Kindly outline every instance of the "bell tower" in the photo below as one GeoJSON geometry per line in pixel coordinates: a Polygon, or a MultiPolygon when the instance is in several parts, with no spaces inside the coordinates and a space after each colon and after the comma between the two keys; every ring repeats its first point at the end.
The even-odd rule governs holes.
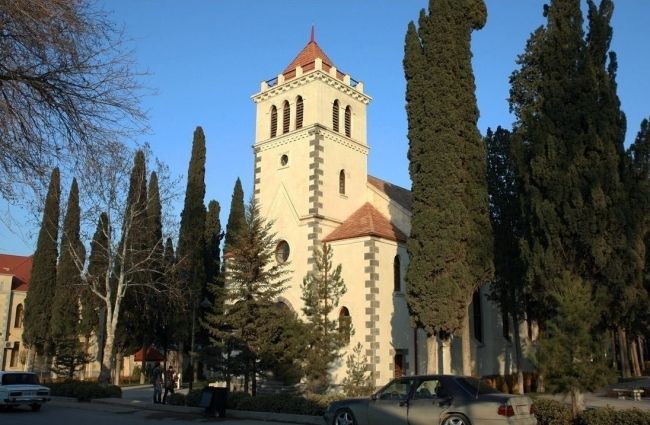
{"type": "Polygon", "coordinates": [[[340,71],[317,43],[312,29],[310,40],[287,67],[274,78],[261,82],[260,91],[251,97],[256,106],[254,195],[263,215],[274,222],[274,231],[287,250],[294,276],[286,295],[293,308],[298,311],[300,306],[300,283],[310,267],[311,252],[321,239],[340,224],[364,203],[366,198],[368,145],[366,124],[367,108],[371,98],[364,93],[363,83],[340,71]]]}

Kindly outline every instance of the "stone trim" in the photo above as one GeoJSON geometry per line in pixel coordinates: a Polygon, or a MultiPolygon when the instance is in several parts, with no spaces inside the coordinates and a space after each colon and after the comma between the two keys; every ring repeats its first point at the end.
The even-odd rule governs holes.
{"type": "Polygon", "coordinates": [[[313,251],[320,245],[322,237],[323,229],[321,225],[321,216],[320,212],[323,207],[323,178],[324,173],[322,168],[324,161],[323,131],[319,126],[315,126],[308,129],[307,134],[314,137],[309,139],[309,146],[312,148],[309,154],[310,161],[309,166],[310,173],[309,178],[309,196],[308,200],[309,204],[308,208],[310,219],[307,225],[309,229],[307,237],[309,242],[307,246],[308,250],[307,265],[314,265],[313,251]]]}
{"type": "Polygon", "coordinates": [[[377,385],[381,378],[378,370],[378,366],[381,362],[380,349],[380,344],[377,337],[380,335],[379,322],[380,301],[378,299],[379,288],[378,257],[379,248],[376,240],[373,238],[364,242],[364,255],[365,265],[364,270],[367,275],[367,280],[363,283],[367,291],[365,296],[366,306],[365,311],[366,319],[364,325],[366,333],[365,340],[367,346],[366,353],[370,363],[369,368],[373,381],[373,385],[377,385]]]}

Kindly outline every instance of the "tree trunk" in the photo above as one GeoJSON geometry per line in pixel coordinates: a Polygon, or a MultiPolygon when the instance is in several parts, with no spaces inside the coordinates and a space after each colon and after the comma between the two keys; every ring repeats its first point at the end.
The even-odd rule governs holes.
{"type": "Polygon", "coordinates": [[[645,344],[644,339],[642,336],[638,336],[637,339],[637,343],[640,362],[640,366],[642,371],[642,374],[646,374],[644,350],[645,344]]]}
{"type": "Polygon", "coordinates": [[[441,356],[441,374],[448,374],[452,373],[451,367],[452,363],[451,354],[451,337],[441,340],[442,345],[441,356]]]}
{"type": "Polygon", "coordinates": [[[113,385],[119,386],[120,384],[122,369],[121,370],[123,355],[123,353],[118,353],[115,357],[116,360],[115,363],[113,381],[113,385]]]}
{"type": "Polygon", "coordinates": [[[36,353],[34,347],[30,346],[28,350],[27,355],[26,361],[24,369],[29,372],[33,372],[34,370],[35,357],[36,353]]]}
{"type": "Polygon", "coordinates": [[[427,374],[438,374],[438,339],[436,335],[431,335],[427,337],[427,374]]]}
{"type": "Polygon", "coordinates": [[[631,338],[629,345],[629,350],[631,362],[631,368],[634,376],[641,376],[641,371],[639,363],[638,353],[636,341],[636,338],[631,338]]]}
{"type": "Polygon", "coordinates": [[[619,347],[620,353],[622,374],[625,379],[631,376],[628,348],[626,333],[625,329],[621,327],[618,328],[619,343],[619,347]]]}
{"type": "Polygon", "coordinates": [[[572,413],[572,418],[576,418],[579,412],[583,411],[585,409],[584,400],[584,396],[582,392],[577,388],[573,388],[570,392],[571,399],[572,413]]]}
{"type": "Polygon", "coordinates": [[[523,368],[522,363],[522,354],[521,339],[519,325],[519,320],[518,316],[515,311],[513,314],[513,322],[515,357],[515,365],[517,373],[518,393],[523,394],[525,393],[524,380],[523,368]]]}
{"type": "MultiPolygon", "coordinates": [[[[472,376],[472,367],[471,363],[472,355],[472,348],[471,343],[470,332],[469,315],[467,314],[464,320],[461,336],[462,363],[462,371],[463,375],[468,376],[472,376]]],[[[467,312],[469,309],[469,305],[466,310],[467,312]]]]}
{"type": "Polygon", "coordinates": [[[101,361],[101,371],[98,380],[100,384],[107,384],[110,382],[111,372],[114,368],[115,361],[114,344],[114,334],[115,328],[112,323],[116,321],[109,312],[106,317],[106,321],[105,340],[103,354],[101,361]]]}

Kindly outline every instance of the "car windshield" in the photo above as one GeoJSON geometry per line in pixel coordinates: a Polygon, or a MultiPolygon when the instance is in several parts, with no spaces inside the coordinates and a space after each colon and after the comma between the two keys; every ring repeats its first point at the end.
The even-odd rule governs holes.
{"type": "Polygon", "coordinates": [[[457,378],[457,382],[465,389],[474,395],[491,394],[495,393],[499,393],[499,391],[489,385],[486,381],[482,381],[476,378],[470,377],[460,377],[462,378],[457,378]]]}
{"type": "Polygon", "coordinates": [[[37,375],[30,373],[11,373],[2,375],[2,385],[34,385],[39,384],[38,377],[37,375]]]}

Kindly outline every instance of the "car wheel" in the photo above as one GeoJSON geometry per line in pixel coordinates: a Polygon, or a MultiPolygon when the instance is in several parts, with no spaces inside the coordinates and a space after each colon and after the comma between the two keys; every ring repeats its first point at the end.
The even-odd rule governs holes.
{"type": "Polygon", "coordinates": [[[443,424],[444,425],[471,425],[468,419],[462,415],[458,414],[451,414],[444,419],[443,424]]]}
{"type": "Polygon", "coordinates": [[[32,411],[38,411],[40,410],[42,405],[40,404],[33,404],[30,406],[32,411]]]}
{"type": "Polygon", "coordinates": [[[348,409],[342,409],[337,411],[334,417],[333,425],[358,425],[356,421],[352,412],[348,409]]]}

